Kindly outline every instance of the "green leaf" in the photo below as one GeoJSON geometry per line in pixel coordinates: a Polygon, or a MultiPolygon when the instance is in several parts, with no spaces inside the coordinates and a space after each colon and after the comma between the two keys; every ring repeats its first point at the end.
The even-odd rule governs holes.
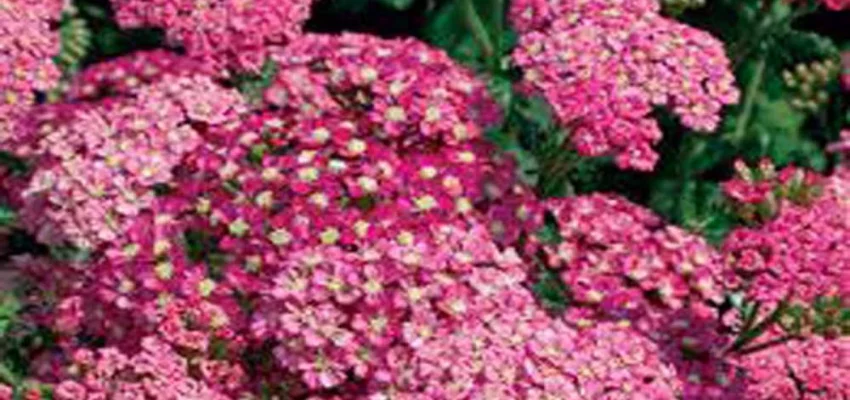
{"type": "Polygon", "coordinates": [[[464,64],[478,70],[485,70],[491,72],[496,72],[502,69],[502,58],[510,49],[504,44],[508,43],[507,29],[505,29],[505,13],[503,0],[454,0],[445,3],[431,12],[423,31],[424,38],[430,43],[447,51],[450,56],[464,64]]]}
{"type": "Polygon", "coordinates": [[[503,109],[510,110],[512,106],[513,98],[513,82],[508,78],[503,76],[493,75],[489,81],[488,89],[492,97],[503,109]]]}
{"type": "Polygon", "coordinates": [[[562,314],[567,308],[569,304],[569,289],[560,278],[556,272],[546,269],[538,275],[537,281],[533,287],[533,291],[543,307],[548,311],[557,314],[562,314]]]}
{"type": "Polygon", "coordinates": [[[512,155],[517,162],[517,169],[516,173],[521,181],[529,185],[533,186],[537,184],[539,177],[539,166],[536,158],[533,154],[522,147],[515,136],[503,130],[496,129],[488,132],[487,137],[491,143],[495,144],[501,150],[512,155]]]}
{"type": "Polygon", "coordinates": [[[263,95],[266,89],[272,85],[280,67],[271,59],[266,59],[258,74],[254,73],[239,74],[233,78],[233,83],[244,97],[252,104],[258,104],[262,102],[263,95]]]}
{"type": "Polygon", "coordinates": [[[20,379],[8,366],[1,362],[0,363],[0,382],[2,382],[14,386],[18,386],[20,383],[20,379]]]}
{"type": "Polygon", "coordinates": [[[561,236],[557,222],[553,216],[547,213],[545,217],[544,223],[536,235],[538,240],[542,243],[548,245],[556,245],[562,242],[564,240],[561,236]]]}
{"type": "Polygon", "coordinates": [[[4,205],[0,205],[0,227],[7,227],[11,226],[15,223],[16,217],[16,213],[10,208],[4,205]]]}
{"type": "Polygon", "coordinates": [[[88,53],[92,45],[92,33],[86,20],[78,16],[76,10],[72,9],[63,16],[60,27],[60,32],[61,42],[60,53],[54,58],[66,74],[75,73],[79,66],[88,53]]]}
{"type": "Polygon", "coordinates": [[[87,261],[91,258],[91,249],[86,249],[78,248],[71,246],[55,246],[50,248],[50,253],[55,259],[72,263],[79,263],[87,261]]]}
{"type": "Polygon", "coordinates": [[[0,150],[0,166],[7,168],[15,175],[22,175],[26,173],[28,169],[26,162],[22,159],[10,153],[0,150]]]}

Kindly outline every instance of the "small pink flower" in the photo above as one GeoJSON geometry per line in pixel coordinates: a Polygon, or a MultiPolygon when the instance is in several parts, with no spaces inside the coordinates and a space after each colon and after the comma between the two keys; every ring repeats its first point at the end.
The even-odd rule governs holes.
{"type": "Polygon", "coordinates": [[[85,387],[77,382],[69,381],[65,381],[56,386],[54,393],[57,400],[75,400],[86,399],[87,392],[85,387]]]}

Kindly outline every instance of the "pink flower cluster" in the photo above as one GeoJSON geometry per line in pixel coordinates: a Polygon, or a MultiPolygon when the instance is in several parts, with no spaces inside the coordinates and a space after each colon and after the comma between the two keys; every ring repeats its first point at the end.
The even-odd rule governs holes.
{"type": "Polygon", "coordinates": [[[138,399],[181,400],[226,400],[231,399],[206,383],[204,378],[212,378],[216,374],[228,380],[239,376],[231,371],[221,370],[222,361],[203,360],[193,365],[194,360],[188,359],[181,355],[169,344],[154,336],[141,338],[141,349],[136,353],[129,355],[115,348],[109,347],[94,351],[83,349],[76,351],[73,364],[70,368],[76,377],[61,382],[55,387],[53,398],[57,400],[138,399]],[[192,371],[199,370],[200,379],[195,377],[192,371]]]}
{"type": "Polygon", "coordinates": [[[762,159],[757,168],[750,168],[741,159],[735,162],[736,177],[721,184],[724,195],[729,199],[737,215],[746,223],[756,223],[771,219],[778,213],[780,208],[786,203],[805,205],[812,203],[821,191],[823,176],[805,169],[788,166],[777,172],[772,160],[762,159]]]}
{"type": "MultiPolygon", "coordinates": [[[[226,123],[245,110],[244,101],[235,91],[222,88],[204,75],[167,76],[148,86],[141,86],[123,96],[117,96],[91,102],[73,102],[42,106],[32,111],[20,125],[14,137],[2,144],[3,149],[37,163],[30,182],[20,195],[23,205],[22,220],[42,241],[55,244],[64,241],[83,247],[93,247],[121,236],[134,216],[151,206],[156,185],[167,184],[172,178],[172,170],[180,164],[182,157],[200,146],[206,126],[226,123]]],[[[129,61],[119,60],[114,64],[120,66],[129,61]]]]}
{"type": "MultiPolygon", "coordinates": [[[[152,332],[163,305],[204,302],[217,309],[217,332],[229,332],[227,340],[275,343],[277,369],[295,377],[305,390],[318,392],[350,384],[353,378],[372,382],[367,387],[388,388],[388,377],[402,376],[394,356],[415,351],[428,329],[445,331],[469,314],[476,293],[470,282],[475,271],[505,267],[521,262],[511,251],[501,252],[495,241],[512,242],[534,218],[528,192],[513,180],[514,165],[484,142],[476,122],[481,116],[468,106],[484,100],[483,88],[441,53],[429,50],[418,42],[369,39],[355,35],[338,37],[307,37],[305,43],[324,43],[325,63],[360,70],[373,66],[376,77],[363,86],[328,79],[340,73],[311,61],[309,75],[320,81],[309,90],[331,97],[336,105],[313,108],[310,99],[274,103],[269,110],[233,123],[196,117],[189,99],[211,99],[177,84],[192,78],[166,76],[150,86],[171,96],[186,95],[180,121],[193,130],[192,147],[174,158],[161,181],[171,183],[169,191],[153,198],[126,220],[120,235],[102,240],[105,255],[93,262],[56,308],[57,322],[66,333],[85,332],[126,348],[152,332]],[[216,243],[199,261],[187,242],[192,232],[202,232],[216,243]],[[379,57],[369,64],[350,54],[355,45],[379,57]],[[484,221],[497,224],[492,237],[484,221]],[[430,90],[413,89],[425,83],[430,90]]],[[[284,71],[268,94],[273,100],[290,88],[281,86],[297,75],[284,71]]],[[[522,273],[501,276],[519,292],[522,273]]],[[[304,45],[298,43],[281,52],[295,57],[304,45]]],[[[94,151],[81,139],[80,155],[94,151]]],[[[233,102],[229,106],[209,115],[229,115],[233,102]]],[[[147,194],[153,181],[138,182],[147,194]]],[[[137,100],[141,90],[131,90],[130,99],[137,100]]],[[[146,101],[161,110],[164,102],[146,101]]],[[[66,135],[70,147],[78,136],[66,135]]],[[[188,343],[204,338],[187,336],[188,343]]],[[[31,144],[30,154],[41,148],[31,144]]]]}
{"type": "Polygon", "coordinates": [[[513,54],[513,62],[524,70],[524,87],[534,93],[540,93],[551,105],[562,124],[571,130],[571,142],[581,154],[591,156],[615,156],[618,166],[625,169],[652,170],[658,157],[651,146],[661,139],[661,131],[650,115],[653,106],[668,106],[686,127],[701,131],[712,131],[718,126],[722,106],[737,103],[739,96],[722,43],[708,34],[661,16],[656,0],[560,0],[523,0],[511,2],[511,20],[521,35],[519,45],[513,54]]]}
{"type": "Polygon", "coordinates": [[[301,35],[303,23],[309,18],[312,0],[161,0],[112,0],[119,23],[125,27],[156,27],[163,28],[169,41],[176,45],[183,46],[191,57],[201,60],[219,72],[225,73],[229,70],[240,70],[257,71],[263,64],[271,47],[283,45],[301,35]]]}
{"type": "Polygon", "coordinates": [[[143,87],[157,82],[167,76],[176,76],[213,75],[213,70],[207,66],[189,58],[164,50],[153,50],[149,51],[139,51],[135,53],[90,66],[74,76],[67,94],[72,100],[94,100],[99,98],[122,95],[129,95],[143,87]]]}
{"type": "Polygon", "coordinates": [[[786,299],[809,302],[819,296],[850,296],[850,253],[843,244],[850,240],[850,200],[850,175],[845,171],[836,174],[825,181],[823,194],[810,205],[783,204],[775,218],[758,227],[740,228],[732,232],[723,245],[731,269],[739,276],[737,285],[746,290],[753,299],[773,304],[786,299]]]}
{"type": "Polygon", "coordinates": [[[839,11],[844,10],[850,8],[850,1],[846,0],[823,0],[823,2],[829,10],[839,11]]]}
{"type": "Polygon", "coordinates": [[[386,40],[363,34],[343,34],[339,36],[310,35],[273,54],[273,58],[286,73],[279,74],[276,82],[265,94],[270,105],[296,107],[307,116],[335,113],[356,114],[366,130],[376,137],[395,139],[399,145],[404,146],[434,139],[451,145],[482,137],[482,127],[498,119],[498,111],[492,101],[487,98],[486,87],[467,70],[456,67],[454,63],[444,52],[412,39],[400,40],[386,40]]]}
{"type": "Polygon", "coordinates": [[[392,376],[393,385],[368,398],[429,399],[572,399],[584,398],[607,399],[677,399],[682,392],[675,369],[661,358],[658,346],[646,337],[630,329],[627,322],[603,322],[591,327],[577,329],[560,320],[552,319],[539,309],[530,293],[515,287],[494,271],[478,270],[472,275],[472,284],[478,293],[468,305],[468,314],[450,326],[429,328],[429,337],[411,351],[397,352],[393,357],[397,366],[392,376]]]}
{"type": "MultiPolygon", "coordinates": [[[[677,375],[681,386],[680,397],[687,400],[727,400],[738,399],[744,383],[740,377],[741,369],[731,360],[729,351],[733,338],[728,332],[728,324],[718,320],[718,314],[716,309],[700,302],[692,303],[672,312],[660,309],[656,309],[645,315],[633,320],[632,334],[642,334],[657,346],[659,357],[674,370],[677,375]]],[[[768,400],[756,398],[745,398],[749,400],[768,400]]]]}
{"type": "Polygon", "coordinates": [[[6,140],[12,133],[16,117],[25,111],[35,103],[35,91],[46,91],[56,84],[60,75],[59,68],[52,62],[52,57],[58,54],[60,49],[59,34],[51,28],[51,23],[59,20],[62,7],[62,0],[8,0],[0,4],[0,78],[0,142],[6,140]]]}
{"type": "Polygon", "coordinates": [[[557,270],[577,300],[615,313],[628,312],[644,312],[650,298],[667,307],[680,308],[691,299],[717,300],[723,290],[718,279],[724,274],[722,259],[703,239],[690,234],[679,228],[667,225],[658,217],[649,211],[616,196],[595,194],[548,201],[546,208],[557,220],[560,244],[544,246],[546,265],[557,270]]]}
{"type": "Polygon", "coordinates": [[[792,340],[743,357],[737,363],[747,371],[742,399],[846,399],[850,390],[850,341],[846,338],[827,339],[819,337],[814,337],[804,341],[792,340]]]}

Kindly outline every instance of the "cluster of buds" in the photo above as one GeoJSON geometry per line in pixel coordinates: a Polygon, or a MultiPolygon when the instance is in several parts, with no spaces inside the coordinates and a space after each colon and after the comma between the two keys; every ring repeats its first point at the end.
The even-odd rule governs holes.
{"type": "Polygon", "coordinates": [[[850,335],[850,303],[839,296],[826,296],[817,298],[812,304],[799,302],[783,309],[779,321],[780,325],[786,332],[796,335],[803,335],[807,336],[816,335],[833,338],[850,335]]]}
{"type": "Polygon", "coordinates": [[[821,61],[817,61],[810,63],[801,63],[796,65],[792,68],[784,70],[782,74],[786,86],[793,90],[794,94],[790,102],[795,109],[807,112],[815,112],[828,103],[830,99],[828,91],[828,86],[832,83],[839,71],[839,65],[835,60],[829,59],[821,61]]]}
{"type": "Polygon", "coordinates": [[[757,223],[770,220],[777,214],[783,200],[802,205],[809,204],[821,194],[820,175],[792,166],[777,171],[775,165],[769,159],[762,159],[756,167],[750,167],[742,160],[735,161],[736,177],[722,184],[724,193],[732,205],[735,213],[742,221],[749,223],[757,223]]]}

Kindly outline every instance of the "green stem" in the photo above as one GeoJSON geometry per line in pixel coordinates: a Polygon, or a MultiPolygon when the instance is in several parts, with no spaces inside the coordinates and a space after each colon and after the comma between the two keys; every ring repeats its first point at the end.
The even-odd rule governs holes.
{"type": "Polygon", "coordinates": [[[730,55],[733,61],[733,66],[737,67],[740,63],[744,61],[751,52],[767,35],[773,23],[772,12],[775,2],[772,1],[768,2],[763,2],[759,13],[761,17],[753,35],[750,35],[742,41],[735,43],[730,49],[730,55]]]}
{"type": "Polygon", "coordinates": [[[737,353],[742,356],[752,354],[769,348],[778,345],[783,344],[792,340],[800,339],[800,336],[788,335],[775,339],[771,340],[767,342],[738,350],[737,353]]]}
{"type": "Polygon", "coordinates": [[[495,49],[491,38],[484,23],[476,10],[472,0],[460,0],[460,4],[464,19],[468,29],[470,30],[474,38],[480,47],[483,55],[488,64],[492,63],[495,55],[495,49]]]}
{"type": "Polygon", "coordinates": [[[785,302],[781,302],[773,312],[766,318],[760,322],[754,327],[742,331],[738,338],[732,343],[730,350],[737,353],[741,351],[749,344],[757,339],[772,325],[777,322],[786,310],[787,305],[785,302]]]}
{"type": "Polygon", "coordinates": [[[4,382],[9,385],[16,386],[20,384],[20,379],[13,373],[9,367],[3,364],[0,364],[0,383],[4,382]]]}
{"type": "Polygon", "coordinates": [[[494,43],[495,52],[494,56],[497,57],[501,55],[504,49],[502,34],[504,31],[506,8],[505,10],[504,0],[491,0],[490,13],[491,11],[491,23],[494,27],[493,31],[495,36],[494,38],[495,45],[494,43]]]}
{"type": "Polygon", "coordinates": [[[755,31],[756,33],[737,45],[730,51],[733,61],[733,66],[736,68],[753,52],[764,39],[773,35],[778,31],[791,25],[794,20],[810,14],[817,10],[817,7],[806,6],[796,9],[786,16],[780,19],[775,21],[771,16],[770,10],[774,7],[775,3],[771,3],[768,7],[763,7],[762,12],[764,16],[755,31]]]}
{"type": "Polygon", "coordinates": [[[756,66],[756,70],[746,90],[743,109],[740,118],[738,119],[736,128],[730,140],[736,145],[740,145],[746,134],[750,124],[755,106],[755,100],[764,79],[764,74],[767,62],[765,54],[759,60],[756,66]]]}

